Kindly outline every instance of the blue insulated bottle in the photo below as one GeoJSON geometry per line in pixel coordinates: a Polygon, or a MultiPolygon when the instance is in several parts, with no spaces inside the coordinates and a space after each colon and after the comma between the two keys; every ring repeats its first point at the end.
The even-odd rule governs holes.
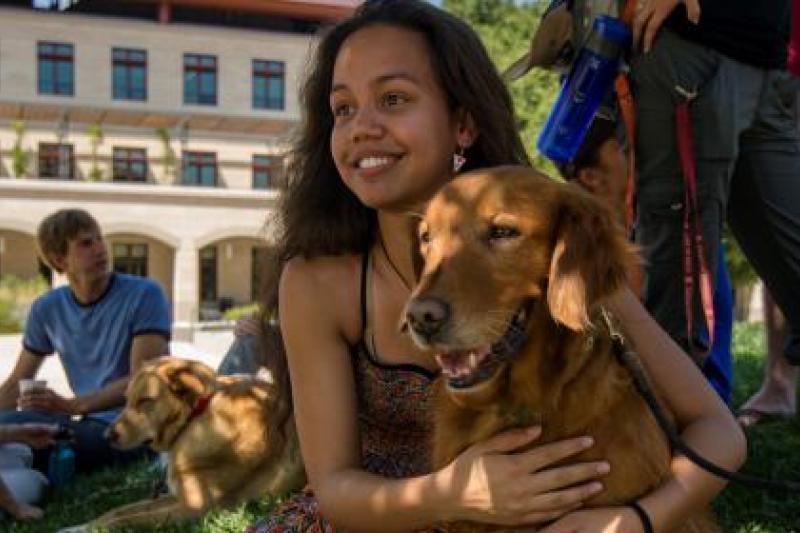
{"type": "Polygon", "coordinates": [[[630,29],[619,19],[605,15],[599,15],[594,20],[591,32],[579,53],[561,88],[560,92],[537,142],[537,147],[542,154],[557,163],[567,163],[575,157],[591,124],[592,119],[601,102],[613,87],[613,83],[619,68],[621,56],[631,39],[630,29]]]}
{"type": "Polygon", "coordinates": [[[48,479],[53,486],[58,487],[70,484],[74,478],[75,468],[75,454],[68,440],[58,440],[51,451],[49,458],[48,471],[48,479]]]}

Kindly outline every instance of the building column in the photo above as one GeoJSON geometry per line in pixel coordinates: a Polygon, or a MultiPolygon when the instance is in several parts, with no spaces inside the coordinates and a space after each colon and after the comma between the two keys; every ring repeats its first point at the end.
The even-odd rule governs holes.
{"type": "Polygon", "coordinates": [[[160,0],[158,8],[158,19],[160,23],[165,24],[170,23],[172,18],[172,7],[170,3],[166,0],[160,0]]]}
{"type": "Polygon", "coordinates": [[[193,324],[199,320],[199,253],[193,242],[184,241],[176,251],[174,263],[173,296],[173,324],[172,335],[175,340],[192,342],[193,338],[193,324]]]}

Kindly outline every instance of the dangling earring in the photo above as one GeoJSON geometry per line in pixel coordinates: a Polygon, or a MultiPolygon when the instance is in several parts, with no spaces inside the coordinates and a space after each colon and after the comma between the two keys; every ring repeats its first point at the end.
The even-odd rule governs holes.
{"type": "Polygon", "coordinates": [[[455,174],[459,172],[464,165],[468,159],[464,155],[465,148],[463,146],[459,146],[458,152],[453,154],[453,173],[455,174]]]}

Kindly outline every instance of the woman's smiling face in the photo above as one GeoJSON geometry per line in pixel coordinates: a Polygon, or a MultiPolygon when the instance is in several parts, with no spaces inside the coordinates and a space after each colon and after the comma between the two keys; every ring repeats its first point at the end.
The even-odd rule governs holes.
{"type": "Polygon", "coordinates": [[[331,142],[333,159],[344,182],[364,204],[375,209],[396,210],[415,209],[426,201],[452,174],[452,155],[457,147],[457,137],[460,127],[435,74],[428,46],[423,36],[410,30],[384,25],[376,25],[356,31],[341,46],[334,66],[330,105],[334,118],[331,142]]]}

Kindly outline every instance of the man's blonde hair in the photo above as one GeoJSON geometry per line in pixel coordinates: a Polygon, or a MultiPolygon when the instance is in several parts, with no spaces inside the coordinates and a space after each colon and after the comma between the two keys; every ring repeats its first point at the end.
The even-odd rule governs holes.
{"type": "Polygon", "coordinates": [[[54,258],[67,255],[69,241],[75,239],[79,233],[84,231],[99,230],[99,224],[87,211],[80,209],[63,209],[49,215],[40,223],[37,233],[37,242],[41,259],[50,267],[60,273],[62,272],[54,263],[54,258]]]}

